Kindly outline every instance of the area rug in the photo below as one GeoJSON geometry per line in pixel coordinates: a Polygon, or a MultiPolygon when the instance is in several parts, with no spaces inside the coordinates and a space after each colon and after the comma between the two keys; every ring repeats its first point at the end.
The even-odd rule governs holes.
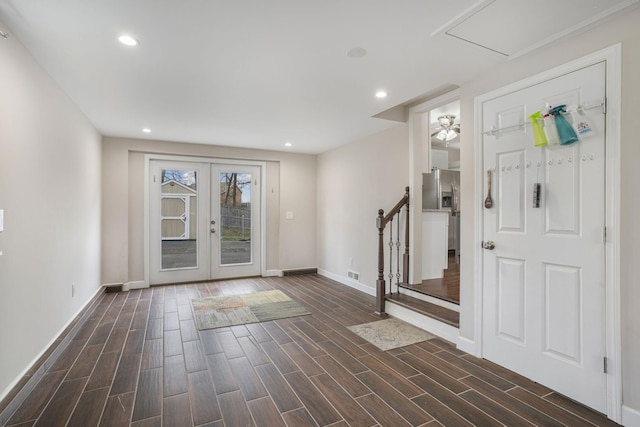
{"type": "Polygon", "coordinates": [[[266,321],[283,318],[307,315],[311,314],[306,308],[290,298],[279,290],[271,290],[245,294],[210,297],[193,299],[192,304],[198,329],[203,330],[266,321]]]}
{"type": "Polygon", "coordinates": [[[435,336],[425,331],[400,320],[393,318],[387,319],[359,325],[351,326],[347,328],[374,345],[384,351],[406,346],[434,338],[435,336]]]}

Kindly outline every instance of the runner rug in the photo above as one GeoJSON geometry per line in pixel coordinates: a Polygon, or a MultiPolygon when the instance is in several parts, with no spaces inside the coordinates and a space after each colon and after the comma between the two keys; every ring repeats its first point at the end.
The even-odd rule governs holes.
{"type": "Polygon", "coordinates": [[[279,290],[271,290],[237,295],[230,295],[192,299],[192,304],[198,329],[203,330],[273,320],[282,318],[302,316],[311,314],[306,308],[290,298],[279,290]]]}

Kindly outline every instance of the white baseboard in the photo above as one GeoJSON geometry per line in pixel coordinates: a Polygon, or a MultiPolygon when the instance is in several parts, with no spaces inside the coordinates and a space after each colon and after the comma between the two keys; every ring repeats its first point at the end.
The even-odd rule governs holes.
{"type": "Polygon", "coordinates": [[[282,274],[282,270],[277,270],[273,269],[271,270],[265,270],[263,274],[263,277],[282,277],[283,273],[282,274]]]}
{"type": "MultiPolygon", "coordinates": [[[[27,365],[18,375],[14,380],[10,382],[6,389],[0,393],[0,403],[26,374],[54,343],[70,325],[94,299],[98,293],[103,292],[103,287],[100,285],[96,291],[76,313],[71,316],[71,317],[44,347],[27,365]]],[[[44,363],[42,367],[45,367],[44,363]]]]}
{"type": "Polygon", "coordinates": [[[429,317],[419,314],[414,311],[392,303],[387,303],[385,306],[385,312],[390,315],[413,325],[419,328],[431,333],[452,343],[457,343],[459,335],[459,329],[429,317]]]}
{"type": "Polygon", "coordinates": [[[622,407],[622,425],[628,427],[640,427],[640,411],[624,405],[622,407]]]}
{"type": "Polygon", "coordinates": [[[124,284],[123,285],[123,291],[127,291],[135,289],[140,289],[147,288],[150,286],[144,281],[132,281],[124,284]]]}
{"type": "Polygon", "coordinates": [[[457,347],[458,349],[475,356],[480,358],[480,353],[479,348],[477,348],[476,342],[469,339],[465,337],[458,336],[457,341],[457,347]]]}
{"type": "Polygon", "coordinates": [[[366,285],[354,280],[347,277],[340,276],[323,269],[318,268],[318,274],[360,291],[372,296],[376,296],[376,292],[375,288],[366,285]]]}

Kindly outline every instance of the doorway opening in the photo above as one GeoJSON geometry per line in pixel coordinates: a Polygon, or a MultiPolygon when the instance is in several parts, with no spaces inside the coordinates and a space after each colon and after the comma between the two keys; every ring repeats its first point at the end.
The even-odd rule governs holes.
{"type": "Polygon", "coordinates": [[[431,110],[423,118],[428,121],[427,143],[422,148],[429,151],[428,162],[423,162],[422,173],[422,280],[417,284],[412,286],[412,290],[457,306],[460,304],[460,264],[462,259],[460,251],[460,148],[460,102],[456,100],[431,110]]]}

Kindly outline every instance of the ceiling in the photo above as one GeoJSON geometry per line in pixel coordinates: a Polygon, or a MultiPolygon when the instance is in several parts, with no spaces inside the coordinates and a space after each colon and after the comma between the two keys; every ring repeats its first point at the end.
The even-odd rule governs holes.
{"type": "Polygon", "coordinates": [[[453,88],[540,44],[539,34],[546,34],[545,44],[555,36],[565,36],[639,0],[540,0],[533,3],[522,0],[460,0],[444,3],[432,0],[163,0],[0,0],[0,31],[8,34],[9,39],[0,38],[0,45],[20,41],[75,102],[103,136],[140,138],[312,153],[320,153],[398,124],[392,120],[373,117],[383,112],[442,93],[445,88],[453,88]],[[117,41],[124,32],[141,41],[138,47],[126,47],[117,41]],[[518,43],[493,45],[506,38],[513,43],[514,20],[518,26],[518,43]],[[356,59],[346,54],[352,48],[364,48],[367,54],[356,59]],[[387,91],[387,98],[376,98],[376,91],[387,91]],[[562,19],[547,19],[550,10],[562,19]]]}

